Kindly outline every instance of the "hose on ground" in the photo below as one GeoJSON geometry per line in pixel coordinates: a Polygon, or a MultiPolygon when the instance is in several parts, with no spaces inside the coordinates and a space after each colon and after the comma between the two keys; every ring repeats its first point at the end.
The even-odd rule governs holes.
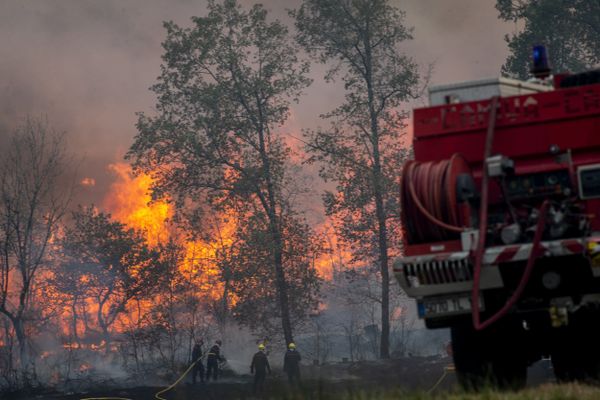
{"type": "Polygon", "coordinates": [[[443,373],[433,386],[428,390],[425,393],[430,394],[435,391],[444,380],[449,374],[449,373],[454,371],[454,365],[450,365],[446,367],[445,367],[443,373]]]}
{"type": "Polygon", "coordinates": [[[185,372],[172,384],[168,387],[160,391],[155,394],[155,399],[162,400],[168,400],[160,396],[162,394],[172,389],[190,372],[200,360],[200,358],[199,358],[191,364],[185,372]]]}
{"type": "MultiPolygon", "coordinates": [[[[187,375],[201,359],[199,358],[190,365],[179,377],[175,382],[166,388],[160,391],[155,394],[155,399],[160,400],[168,400],[160,396],[163,394],[172,389],[184,379],[187,375]]],[[[79,400],[133,400],[129,398],[117,397],[91,397],[89,398],[83,398],[79,400]]]]}

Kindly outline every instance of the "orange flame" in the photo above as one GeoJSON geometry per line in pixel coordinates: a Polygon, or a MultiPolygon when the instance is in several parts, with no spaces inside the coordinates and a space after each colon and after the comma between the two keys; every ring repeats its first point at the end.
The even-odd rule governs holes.
{"type": "Polygon", "coordinates": [[[83,186],[87,186],[91,187],[95,186],[96,182],[94,178],[86,177],[80,181],[80,184],[83,186]]]}
{"type": "Polygon", "coordinates": [[[113,217],[128,226],[143,231],[150,245],[156,245],[162,241],[168,240],[169,235],[165,225],[172,215],[172,211],[167,201],[161,200],[152,202],[150,191],[153,180],[148,174],[133,176],[131,168],[128,164],[123,163],[109,164],[109,169],[117,175],[117,181],[112,184],[104,205],[111,212],[113,217]]]}
{"type": "Polygon", "coordinates": [[[315,267],[320,277],[326,280],[331,281],[336,273],[346,268],[352,257],[350,252],[340,242],[332,226],[328,224],[324,224],[318,228],[322,232],[326,242],[326,251],[317,258],[315,262],[315,267]]]}
{"type": "MultiPolygon", "coordinates": [[[[214,240],[206,242],[198,239],[194,241],[179,239],[185,235],[178,235],[174,228],[168,225],[173,213],[172,205],[166,200],[159,200],[153,201],[150,194],[153,178],[147,174],[141,174],[134,176],[130,166],[124,163],[110,164],[109,169],[116,174],[117,180],[112,184],[104,202],[104,208],[108,210],[114,218],[129,227],[142,231],[151,247],[170,239],[179,241],[184,248],[184,258],[177,271],[186,277],[187,281],[193,284],[198,294],[208,295],[209,298],[216,299],[223,295],[223,284],[217,280],[219,272],[215,262],[221,250],[229,248],[233,243],[236,226],[235,219],[215,215],[215,221],[213,225],[218,227],[214,240]]],[[[236,299],[228,298],[228,304],[234,304],[236,299]]],[[[137,311],[131,310],[130,321],[137,311]]]]}
{"type": "MultiPolygon", "coordinates": [[[[191,294],[199,299],[220,300],[225,294],[228,305],[234,305],[237,300],[231,293],[224,293],[225,284],[220,280],[219,259],[231,252],[235,245],[235,237],[237,226],[236,218],[228,215],[214,215],[210,225],[214,228],[213,237],[209,240],[188,240],[169,223],[175,212],[169,199],[153,201],[150,194],[153,181],[152,176],[147,174],[133,175],[130,165],[123,163],[109,164],[109,168],[117,177],[111,186],[103,203],[103,208],[111,213],[112,217],[129,227],[142,231],[151,247],[170,240],[177,241],[184,249],[183,259],[177,267],[177,271],[191,286],[191,294]]],[[[338,242],[332,227],[324,224],[321,228],[328,240],[328,244],[331,251],[315,261],[315,266],[323,279],[332,279],[335,273],[344,267],[350,256],[338,242]]],[[[121,332],[129,327],[141,324],[144,319],[143,315],[161,299],[156,298],[148,300],[143,300],[126,306],[126,312],[113,326],[114,331],[121,332]]],[[[92,298],[81,299],[79,304],[89,316],[93,316],[98,312],[99,306],[92,298]]],[[[87,329],[82,320],[78,320],[75,334],[80,338],[84,337],[87,329]]],[[[63,331],[66,335],[73,330],[68,318],[63,318],[63,331]]],[[[72,310],[65,306],[62,313],[65,317],[70,316],[72,310]]],[[[70,343],[65,346],[82,346],[70,343]]],[[[83,281],[90,278],[82,275],[83,281]]]]}

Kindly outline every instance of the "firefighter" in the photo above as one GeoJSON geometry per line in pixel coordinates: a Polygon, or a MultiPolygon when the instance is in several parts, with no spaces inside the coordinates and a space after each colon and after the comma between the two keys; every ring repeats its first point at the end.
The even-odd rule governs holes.
{"type": "Polygon", "coordinates": [[[209,381],[212,373],[213,380],[217,381],[219,370],[219,362],[223,360],[220,354],[220,348],[222,343],[221,340],[217,340],[210,350],[207,356],[207,365],[206,380],[209,381]]]}
{"type": "Polygon", "coordinates": [[[296,349],[296,346],[293,342],[288,344],[288,349],[285,354],[284,359],[284,365],[283,370],[287,373],[289,382],[291,384],[298,384],[300,380],[300,365],[301,357],[299,353],[296,349]]]}
{"type": "Polygon", "coordinates": [[[254,374],[253,394],[255,395],[259,392],[262,393],[264,389],[264,383],[266,376],[267,370],[270,376],[271,370],[265,350],[265,346],[261,343],[258,347],[259,351],[254,354],[251,364],[250,369],[251,374],[254,374]]]}
{"type": "Polygon", "coordinates": [[[195,363],[192,372],[192,380],[193,384],[196,384],[196,379],[198,374],[200,377],[200,382],[204,384],[204,373],[205,373],[203,364],[201,359],[203,354],[202,349],[203,341],[199,339],[195,344],[192,351],[192,362],[195,363]]]}

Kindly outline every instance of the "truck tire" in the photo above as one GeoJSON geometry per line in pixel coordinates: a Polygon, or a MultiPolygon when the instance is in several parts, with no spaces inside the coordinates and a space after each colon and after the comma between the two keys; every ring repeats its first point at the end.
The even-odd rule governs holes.
{"type": "Polygon", "coordinates": [[[596,383],[600,382],[600,343],[598,339],[600,335],[600,311],[595,307],[587,306],[573,314],[569,325],[565,327],[554,329],[551,356],[555,377],[560,382],[582,381],[596,383]]]}
{"type": "Polygon", "coordinates": [[[471,391],[477,391],[489,385],[489,379],[491,375],[491,367],[485,353],[481,351],[483,348],[483,339],[466,324],[451,326],[452,353],[454,360],[454,365],[456,370],[457,380],[464,390],[471,391]]]}
{"type": "MultiPolygon", "coordinates": [[[[554,374],[558,382],[562,383],[566,382],[581,381],[585,380],[585,375],[584,370],[578,358],[580,351],[575,351],[574,346],[563,343],[556,346],[551,353],[551,358],[554,374]]],[[[566,339],[566,335],[559,335],[566,339]]]]}
{"type": "Polygon", "coordinates": [[[451,329],[452,347],[458,383],[467,391],[473,390],[477,391],[487,388],[509,389],[514,390],[524,387],[526,383],[527,369],[527,358],[523,350],[522,327],[512,322],[499,322],[498,324],[482,331],[475,331],[470,324],[455,325],[451,329]]]}

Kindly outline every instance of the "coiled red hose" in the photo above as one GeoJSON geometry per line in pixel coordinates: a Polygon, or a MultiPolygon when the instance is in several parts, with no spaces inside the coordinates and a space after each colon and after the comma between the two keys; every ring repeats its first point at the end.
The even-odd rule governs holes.
{"type": "Polygon", "coordinates": [[[470,171],[466,162],[459,154],[455,154],[448,160],[443,160],[435,162],[423,162],[409,161],[405,165],[402,177],[401,193],[402,205],[402,217],[407,243],[419,243],[450,240],[456,238],[456,234],[469,229],[469,227],[459,225],[461,221],[456,199],[455,179],[457,174],[470,171]]]}

